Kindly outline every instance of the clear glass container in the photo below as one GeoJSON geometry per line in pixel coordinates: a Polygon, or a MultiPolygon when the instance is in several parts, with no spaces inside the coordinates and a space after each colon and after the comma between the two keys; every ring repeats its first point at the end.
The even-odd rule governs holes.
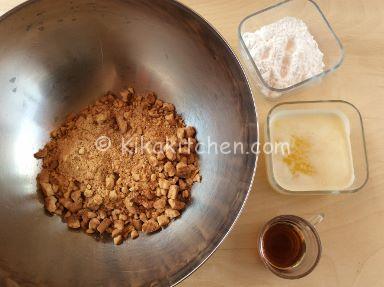
{"type": "Polygon", "coordinates": [[[324,218],[324,214],[320,214],[308,220],[294,215],[281,215],[273,218],[264,225],[259,235],[258,248],[259,256],[266,267],[276,275],[285,279],[298,279],[308,275],[315,269],[320,260],[322,249],[321,241],[315,226],[321,222],[324,218]],[[282,224],[290,226],[298,230],[302,238],[305,251],[304,251],[301,259],[295,264],[287,268],[280,268],[274,265],[268,258],[265,253],[265,243],[266,234],[270,228],[278,224],[282,224]]]}
{"type": "Polygon", "coordinates": [[[318,5],[313,0],[286,0],[269,7],[256,12],[248,16],[241,21],[238,30],[238,35],[240,43],[240,50],[243,57],[251,79],[259,86],[263,95],[268,99],[275,100],[279,97],[309,84],[318,83],[324,76],[337,69],[342,63],[344,56],[344,50],[342,44],[318,5]],[[272,87],[265,82],[257,66],[251,56],[250,52],[246,46],[242,35],[246,32],[254,32],[264,26],[279,20],[287,16],[294,17],[303,20],[308,27],[310,33],[312,34],[324,56],[323,60],[325,65],[323,72],[293,85],[283,88],[276,88],[272,87]]]}
{"type": "Polygon", "coordinates": [[[326,100],[322,101],[307,101],[289,102],[278,104],[272,108],[268,114],[265,127],[265,141],[272,144],[271,139],[271,120],[276,113],[294,111],[327,111],[339,113],[347,118],[348,122],[347,124],[351,149],[350,149],[352,160],[354,177],[351,185],[343,189],[337,190],[310,190],[306,191],[294,190],[289,190],[281,186],[276,178],[274,170],[273,162],[271,153],[266,153],[266,162],[268,179],[272,187],[277,191],[284,194],[299,195],[320,195],[329,194],[352,193],[357,191],[364,187],[369,178],[369,172],[366,149],[364,130],[361,114],[355,106],[348,102],[340,100],[326,100]]]}

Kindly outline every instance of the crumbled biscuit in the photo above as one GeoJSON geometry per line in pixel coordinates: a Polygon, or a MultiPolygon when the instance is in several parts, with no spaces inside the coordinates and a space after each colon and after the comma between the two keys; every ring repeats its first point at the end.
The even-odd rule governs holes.
{"type": "Polygon", "coordinates": [[[132,230],[134,231],[131,231],[130,235],[132,239],[136,239],[139,235],[139,234],[136,230],[132,230]]]}
{"type": "Polygon", "coordinates": [[[113,241],[115,245],[120,245],[122,243],[123,239],[124,238],[120,235],[119,235],[115,237],[114,236],[113,241]]]}
{"type": "Polygon", "coordinates": [[[190,126],[188,126],[185,130],[186,136],[189,138],[193,138],[195,136],[196,132],[195,128],[190,126]]]}
{"type": "Polygon", "coordinates": [[[178,139],[182,140],[185,136],[185,128],[178,128],[177,131],[177,135],[178,139]]]}
{"type": "Polygon", "coordinates": [[[165,215],[172,219],[177,217],[180,216],[180,212],[178,210],[172,209],[166,209],[165,211],[165,215]]]}
{"type": "Polygon", "coordinates": [[[159,187],[162,189],[168,190],[170,187],[171,183],[167,180],[163,178],[160,178],[158,184],[159,182],[159,187]]]}
{"type": "Polygon", "coordinates": [[[152,219],[145,221],[144,224],[142,226],[142,231],[146,233],[152,233],[156,231],[160,228],[159,224],[154,220],[152,219]]]}
{"type": "Polygon", "coordinates": [[[57,200],[56,197],[53,196],[49,196],[45,198],[45,206],[48,212],[49,211],[50,213],[54,213],[56,210],[57,209],[56,204],[57,200]]]}
{"type": "Polygon", "coordinates": [[[183,162],[179,162],[178,164],[177,162],[176,169],[176,174],[180,177],[187,177],[190,171],[190,170],[189,166],[185,163],[183,162]]]}
{"type": "Polygon", "coordinates": [[[168,198],[172,199],[176,199],[178,194],[179,188],[179,186],[175,185],[171,185],[168,192],[168,198]]]}
{"type": "Polygon", "coordinates": [[[169,199],[168,202],[170,206],[172,209],[181,210],[185,208],[185,203],[181,201],[174,199],[169,199]]]}
{"type": "Polygon", "coordinates": [[[155,201],[153,205],[154,208],[157,209],[164,209],[166,205],[166,201],[165,197],[163,198],[161,198],[155,201]]]}
{"type": "Polygon", "coordinates": [[[166,215],[161,215],[157,217],[157,221],[160,226],[163,227],[168,225],[170,221],[168,216],[166,215]]]}
{"type": "Polygon", "coordinates": [[[88,226],[90,230],[97,230],[95,229],[99,226],[100,222],[97,218],[93,218],[89,221],[89,225],[88,226]]]}
{"type": "Polygon", "coordinates": [[[109,227],[112,222],[112,220],[108,218],[105,218],[99,225],[97,228],[97,231],[101,234],[109,227]]]}
{"type": "Polygon", "coordinates": [[[172,163],[173,162],[168,161],[164,166],[164,170],[167,174],[169,177],[173,177],[175,175],[176,171],[175,167],[174,166],[172,163]]]}
{"type": "Polygon", "coordinates": [[[80,228],[80,222],[78,218],[72,215],[67,218],[67,223],[68,227],[75,229],[80,228]]]}
{"type": "Polygon", "coordinates": [[[62,216],[70,229],[82,229],[88,234],[110,234],[115,244],[121,244],[123,240],[137,238],[140,232],[152,233],[168,225],[170,221],[178,217],[190,199],[190,193],[193,183],[201,180],[198,157],[194,149],[197,144],[195,137],[196,131],[193,127],[186,127],[182,119],[175,110],[174,105],[160,101],[153,92],[137,95],[131,87],[120,92],[118,96],[109,93],[77,114],[70,115],[62,125],[51,132],[51,141],[33,156],[43,161],[43,167],[37,178],[38,184],[44,196],[44,206],[48,212],[62,216]],[[107,136],[111,145],[106,151],[98,151],[97,140],[102,136],[107,136]],[[135,151],[143,140],[147,147],[145,152],[135,151]],[[119,143],[126,143],[126,153],[122,153],[122,149],[119,143]]]}

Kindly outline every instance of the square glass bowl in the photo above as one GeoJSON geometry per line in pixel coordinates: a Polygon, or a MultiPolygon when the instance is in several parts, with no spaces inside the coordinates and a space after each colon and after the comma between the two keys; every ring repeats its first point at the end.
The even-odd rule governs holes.
{"type": "Polygon", "coordinates": [[[250,76],[260,88],[263,95],[268,99],[275,100],[281,96],[311,83],[319,82],[324,76],[337,69],[342,63],[344,56],[344,50],[342,44],[318,5],[313,0],[287,0],[256,12],[248,16],[241,21],[238,30],[238,35],[240,43],[240,50],[246,64],[250,76]],[[279,20],[287,16],[294,17],[303,20],[308,27],[310,33],[312,34],[324,56],[323,60],[325,65],[323,72],[293,85],[283,88],[275,88],[268,85],[264,80],[247,47],[246,46],[242,35],[247,32],[254,32],[264,26],[279,20]]]}
{"type": "Polygon", "coordinates": [[[368,180],[369,173],[363,124],[361,115],[358,109],[350,103],[340,100],[326,100],[324,101],[311,101],[289,102],[278,104],[271,109],[267,117],[265,129],[265,141],[271,145],[275,145],[271,141],[271,119],[278,113],[288,113],[293,111],[306,112],[321,111],[334,112],[345,118],[346,136],[349,134],[350,150],[352,158],[353,172],[354,176],[353,180],[349,186],[343,189],[337,190],[290,190],[281,186],[276,178],[273,164],[272,153],[266,153],[266,160],[268,180],[273,188],[280,193],[294,195],[320,195],[329,194],[352,193],[362,189],[368,180]]]}

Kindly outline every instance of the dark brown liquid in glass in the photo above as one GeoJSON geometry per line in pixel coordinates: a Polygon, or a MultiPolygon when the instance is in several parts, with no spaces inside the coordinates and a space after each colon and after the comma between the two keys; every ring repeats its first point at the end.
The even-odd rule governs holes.
{"type": "Polygon", "coordinates": [[[282,269],[284,268],[288,268],[295,265],[299,261],[300,261],[305,251],[305,243],[303,237],[301,233],[297,228],[292,225],[288,223],[276,223],[269,228],[265,233],[263,239],[263,251],[266,258],[274,267],[282,269]]]}

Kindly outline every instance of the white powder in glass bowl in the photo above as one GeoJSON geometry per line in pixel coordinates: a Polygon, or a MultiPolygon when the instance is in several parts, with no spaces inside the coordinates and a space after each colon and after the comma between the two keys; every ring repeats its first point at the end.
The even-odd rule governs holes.
{"type": "Polygon", "coordinates": [[[278,21],[265,26],[254,32],[247,32],[243,34],[243,38],[246,45],[265,82],[271,87],[276,88],[285,88],[300,82],[322,72],[324,68],[323,55],[313,37],[308,30],[307,26],[302,20],[292,17],[285,17],[278,21]]]}

